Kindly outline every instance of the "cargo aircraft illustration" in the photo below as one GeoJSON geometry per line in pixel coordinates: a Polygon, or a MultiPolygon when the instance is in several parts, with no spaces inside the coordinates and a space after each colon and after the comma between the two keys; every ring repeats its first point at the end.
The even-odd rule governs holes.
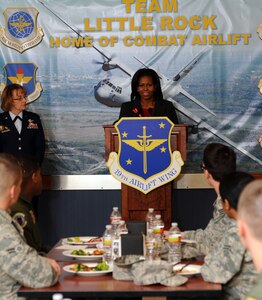
{"type": "MultiPolygon", "coordinates": [[[[262,161],[252,154],[227,137],[218,130],[210,125],[204,120],[197,116],[188,109],[175,100],[176,95],[181,94],[199,106],[214,117],[216,114],[198,100],[181,86],[181,82],[189,73],[205,54],[212,48],[206,47],[201,51],[186,64],[173,78],[169,78],[157,71],[160,78],[164,99],[171,101],[177,110],[192,121],[194,128],[206,130],[228,144],[260,165],[262,165],[262,161]]],[[[136,71],[118,60],[114,55],[111,56],[107,54],[94,45],[91,47],[98,52],[102,56],[103,60],[95,63],[101,64],[101,69],[106,72],[108,72],[108,76],[95,85],[94,90],[94,94],[97,101],[109,107],[120,107],[122,103],[130,100],[131,84],[131,78],[136,71]],[[120,70],[126,76],[122,77],[113,75],[113,70],[117,69],[120,70]]],[[[153,68],[152,66],[164,53],[167,47],[164,47],[159,50],[147,61],[145,63],[136,57],[132,58],[137,61],[145,68],[153,68]]],[[[46,4],[41,1],[39,1],[43,6],[55,16],[79,37],[84,38],[81,34],[79,30],[74,28],[66,22],[55,12],[49,8],[46,4]]]]}

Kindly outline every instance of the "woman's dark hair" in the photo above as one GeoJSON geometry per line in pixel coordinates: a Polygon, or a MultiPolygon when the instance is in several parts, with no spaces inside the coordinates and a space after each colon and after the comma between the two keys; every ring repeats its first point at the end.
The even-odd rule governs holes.
{"type": "Polygon", "coordinates": [[[139,79],[144,76],[146,76],[151,77],[154,85],[155,85],[154,98],[155,101],[159,101],[163,100],[163,95],[162,93],[160,80],[158,75],[153,69],[145,68],[141,68],[143,69],[139,69],[133,76],[131,83],[131,101],[138,100],[140,100],[140,96],[137,90],[139,82],[139,79]]]}
{"type": "Polygon", "coordinates": [[[243,172],[236,172],[227,175],[223,177],[220,183],[219,190],[222,201],[228,200],[231,207],[237,210],[238,201],[241,193],[247,184],[254,180],[253,176],[247,173],[243,172]]]}
{"type": "Polygon", "coordinates": [[[233,149],[223,144],[217,143],[209,143],[204,150],[203,158],[203,162],[205,166],[205,167],[212,176],[214,180],[220,182],[222,178],[228,174],[232,173],[236,171],[236,155],[233,149]]]}

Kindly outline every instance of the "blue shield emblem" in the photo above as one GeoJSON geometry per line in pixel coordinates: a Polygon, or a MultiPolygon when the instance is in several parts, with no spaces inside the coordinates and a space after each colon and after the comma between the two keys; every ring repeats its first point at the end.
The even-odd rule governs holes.
{"type": "Polygon", "coordinates": [[[178,151],[171,152],[170,138],[173,124],[167,117],[151,117],[149,118],[123,118],[116,123],[115,127],[118,133],[119,141],[119,149],[118,154],[114,152],[110,153],[107,165],[112,176],[123,183],[139,190],[146,194],[152,190],[172,180],[178,176],[181,170],[183,163],[180,152],[178,151]]]}
{"type": "Polygon", "coordinates": [[[6,85],[8,85],[14,83],[20,84],[26,88],[28,97],[27,104],[28,104],[34,101],[40,97],[42,90],[41,83],[37,82],[35,77],[37,68],[34,63],[9,63],[4,66],[4,68],[6,75],[6,85]]]}
{"type": "Polygon", "coordinates": [[[120,146],[119,151],[119,163],[122,168],[131,173],[141,177],[146,180],[153,175],[161,172],[169,166],[171,162],[171,151],[169,142],[169,138],[173,125],[167,118],[162,118],[158,119],[152,118],[139,118],[134,120],[130,118],[123,118],[116,126],[119,133],[120,146]]]}
{"type": "Polygon", "coordinates": [[[13,8],[8,8],[3,12],[5,20],[6,26],[5,28],[0,28],[0,40],[4,45],[17,51],[21,53],[37,45],[41,42],[43,37],[43,33],[42,29],[37,27],[37,21],[38,11],[33,7],[16,7],[18,8],[11,7],[13,8]]]}

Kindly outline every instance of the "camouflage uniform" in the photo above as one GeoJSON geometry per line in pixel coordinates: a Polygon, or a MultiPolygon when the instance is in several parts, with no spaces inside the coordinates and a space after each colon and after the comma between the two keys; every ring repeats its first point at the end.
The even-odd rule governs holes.
{"type": "Polygon", "coordinates": [[[218,241],[220,241],[224,234],[229,221],[229,218],[225,214],[221,203],[221,199],[219,196],[214,203],[213,218],[209,222],[205,229],[200,229],[193,231],[187,231],[183,232],[184,239],[188,239],[196,241],[196,244],[183,244],[182,249],[182,254],[183,258],[189,258],[206,255],[214,246],[218,241]]]}
{"type": "Polygon", "coordinates": [[[254,287],[253,286],[251,290],[248,294],[248,298],[247,296],[246,300],[262,300],[262,272],[260,273],[259,273],[256,279],[256,281],[254,287]]]}
{"type": "Polygon", "coordinates": [[[47,260],[47,259],[41,256],[32,248],[27,245],[24,239],[22,229],[12,218],[8,213],[0,209],[0,300],[10,300],[21,299],[17,297],[17,292],[21,285],[34,288],[46,287],[55,284],[56,273],[47,260]]]}
{"type": "Polygon", "coordinates": [[[32,203],[21,197],[20,197],[18,201],[11,209],[11,217],[12,215],[15,221],[23,228],[26,241],[28,245],[35,249],[39,252],[48,252],[49,249],[42,244],[39,228],[36,219],[32,203]]]}
{"type": "Polygon", "coordinates": [[[224,299],[245,299],[245,297],[254,283],[256,272],[251,256],[247,252],[242,244],[238,235],[237,222],[233,219],[229,219],[230,221],[221,240],[205,258],[204,263],[201,269],[201,273],[204,280],[223,284],[224,299]]]}

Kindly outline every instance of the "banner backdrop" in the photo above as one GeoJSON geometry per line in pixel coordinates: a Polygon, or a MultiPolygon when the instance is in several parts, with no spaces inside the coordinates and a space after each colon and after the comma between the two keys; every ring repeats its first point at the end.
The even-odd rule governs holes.
{"type": "Polygon", "coordinates": [[[246,1],[242,0],[150,0],[109,0],[83,1],[56,0],[44,1],[9,0],[1,2],[0,27],[0,64],[1,68],[0,77],[1,91],[7,83],[15,82],[25,85],[29,93],[28,109],[37,113],[41,116],[47,140],[47,150],[43,168],[44,174],[68,175],[73,174],[108,174],[104,159],[104,134],[102,125],[111,124],[118,119],[121,102],[129,101],[131,77],[138,68],[147,67],[155,69],[159,74],[165,98],[173,102],[178,111],[180,122],[189,124],[188,155],[181,173],[194,173],[201,172],[199,166],[203,150],[207,143],[215,141],[229,144],[236,149],[239,164],[244,171],[261,172],[262,152],[258,144],[258,135],[262,133],[262,96],[257,88],[262,77],[262,11],[261,0],[246,1]]]}

